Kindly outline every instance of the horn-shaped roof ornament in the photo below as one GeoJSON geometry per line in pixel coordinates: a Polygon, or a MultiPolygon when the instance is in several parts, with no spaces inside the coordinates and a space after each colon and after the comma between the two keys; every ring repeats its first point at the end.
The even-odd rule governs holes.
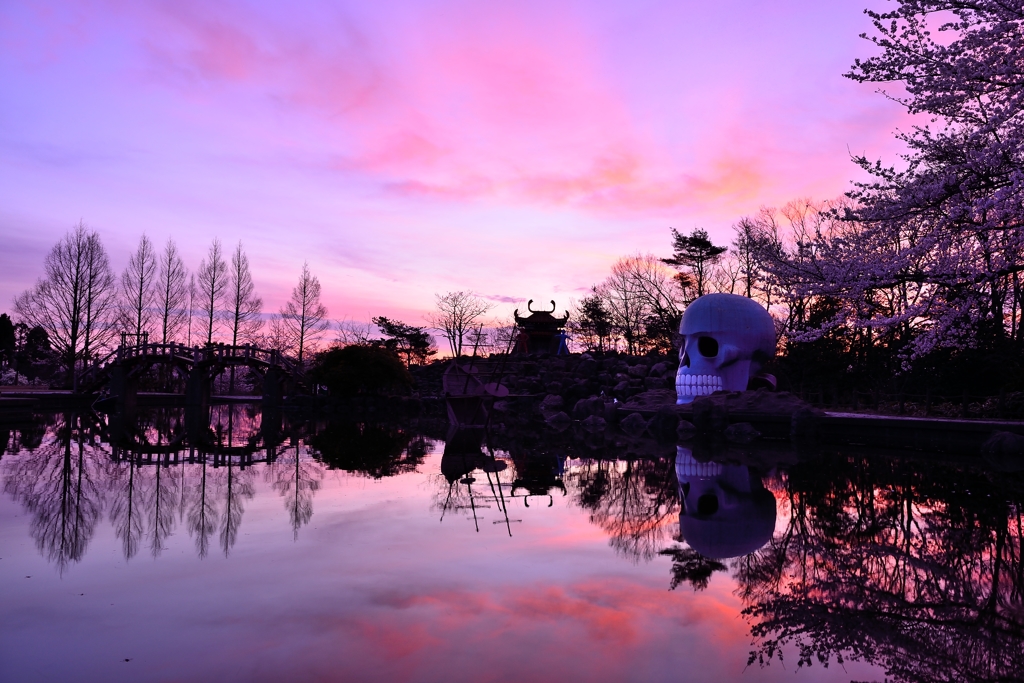
{"type": "Polygon", "coordinates": [[[540,312],[549,313],[553,314],[556,308],[556,302],[553,300],[550,301],[552,307],[550,311],[533,311],[532,306],[533,301],[532,299],[528,301],[527,308],[530,313],[535,313],[540,312]]]}

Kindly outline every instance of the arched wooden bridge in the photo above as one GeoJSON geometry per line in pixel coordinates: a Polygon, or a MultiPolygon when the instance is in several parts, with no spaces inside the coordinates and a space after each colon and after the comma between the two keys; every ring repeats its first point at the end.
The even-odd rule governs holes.
{"type": "Polygon", "coordinates": [[[176,370],[185,380],[186,406],[208,406],[214,378],[227,369],[242,367],[251,369],[263,378],[263,399],[264,403],[277,404],[282,400],[286,383],[294,389],[301,390],[301,369],[297,363],[278,350],[261,348],[254,345],[235,345],[215,344],[199,347],[173,343],[150,343],[144,335],[142,341],[134,344],[123,343],[101,361],[87,369],[78,379],[78,392],[114,399],[119,409],[133,410],[137,399],[139,378],[152,367],[161,366],[176,370]]]}

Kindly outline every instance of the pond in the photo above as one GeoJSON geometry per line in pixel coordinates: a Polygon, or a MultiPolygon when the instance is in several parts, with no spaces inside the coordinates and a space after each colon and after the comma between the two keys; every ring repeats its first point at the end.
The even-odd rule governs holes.
{"type": "Polygon", "coordinates": [[[41,414],[31,424],[0,428],[0,670],[9,681],[278,681],[283,680],[492,681],[855,681],[1012,680],[1024,677],[1024,565],[1021,554],[1024,472],[995,471],[925,453],[902,456],[861,451],[647,443],[544,430],[520,434],[444,433],[437,425],[357,422],[262,415],[253,405],[214,406],[209,423],[196,431],[179,410],[151,408],[130,425],[93,414],[41,414]]]}

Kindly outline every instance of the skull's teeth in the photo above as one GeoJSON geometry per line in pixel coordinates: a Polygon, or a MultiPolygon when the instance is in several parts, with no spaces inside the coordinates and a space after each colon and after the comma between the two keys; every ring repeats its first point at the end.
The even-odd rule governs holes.
{"type": "Polygon", "coordinates": [[[678,376],[676,386],[678,394],[695,396],[704,395],[709,395],[714,392],[722,389],[722,378],[716,375],[704,374],[696,375],[684,374],[678,376]]]}

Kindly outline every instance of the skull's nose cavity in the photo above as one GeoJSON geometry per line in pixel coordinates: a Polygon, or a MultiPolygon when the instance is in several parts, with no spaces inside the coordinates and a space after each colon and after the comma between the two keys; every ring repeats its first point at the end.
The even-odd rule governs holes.
{"type": "Polygon", "coordinates": [[[702,336],[698,340],[698,351],[705,357],[714,357],[718,355],[719,347],[718,341],[711,337],[702,336]]]}
{"type": "Polygon", "coordinates": [[[689,354],[684,352],[682,356],[680,365],[684,367],[689,367],[690,365],[690,360],[688,355],[689,354]]]}
{"type": "Polygon", "coordinates": [[[707,515],[713,515],[719,508],[719,502],[717,496],[713,494],[704,494],[698,498],[697,505],[697,513],[702,516],[707,515]]]}

